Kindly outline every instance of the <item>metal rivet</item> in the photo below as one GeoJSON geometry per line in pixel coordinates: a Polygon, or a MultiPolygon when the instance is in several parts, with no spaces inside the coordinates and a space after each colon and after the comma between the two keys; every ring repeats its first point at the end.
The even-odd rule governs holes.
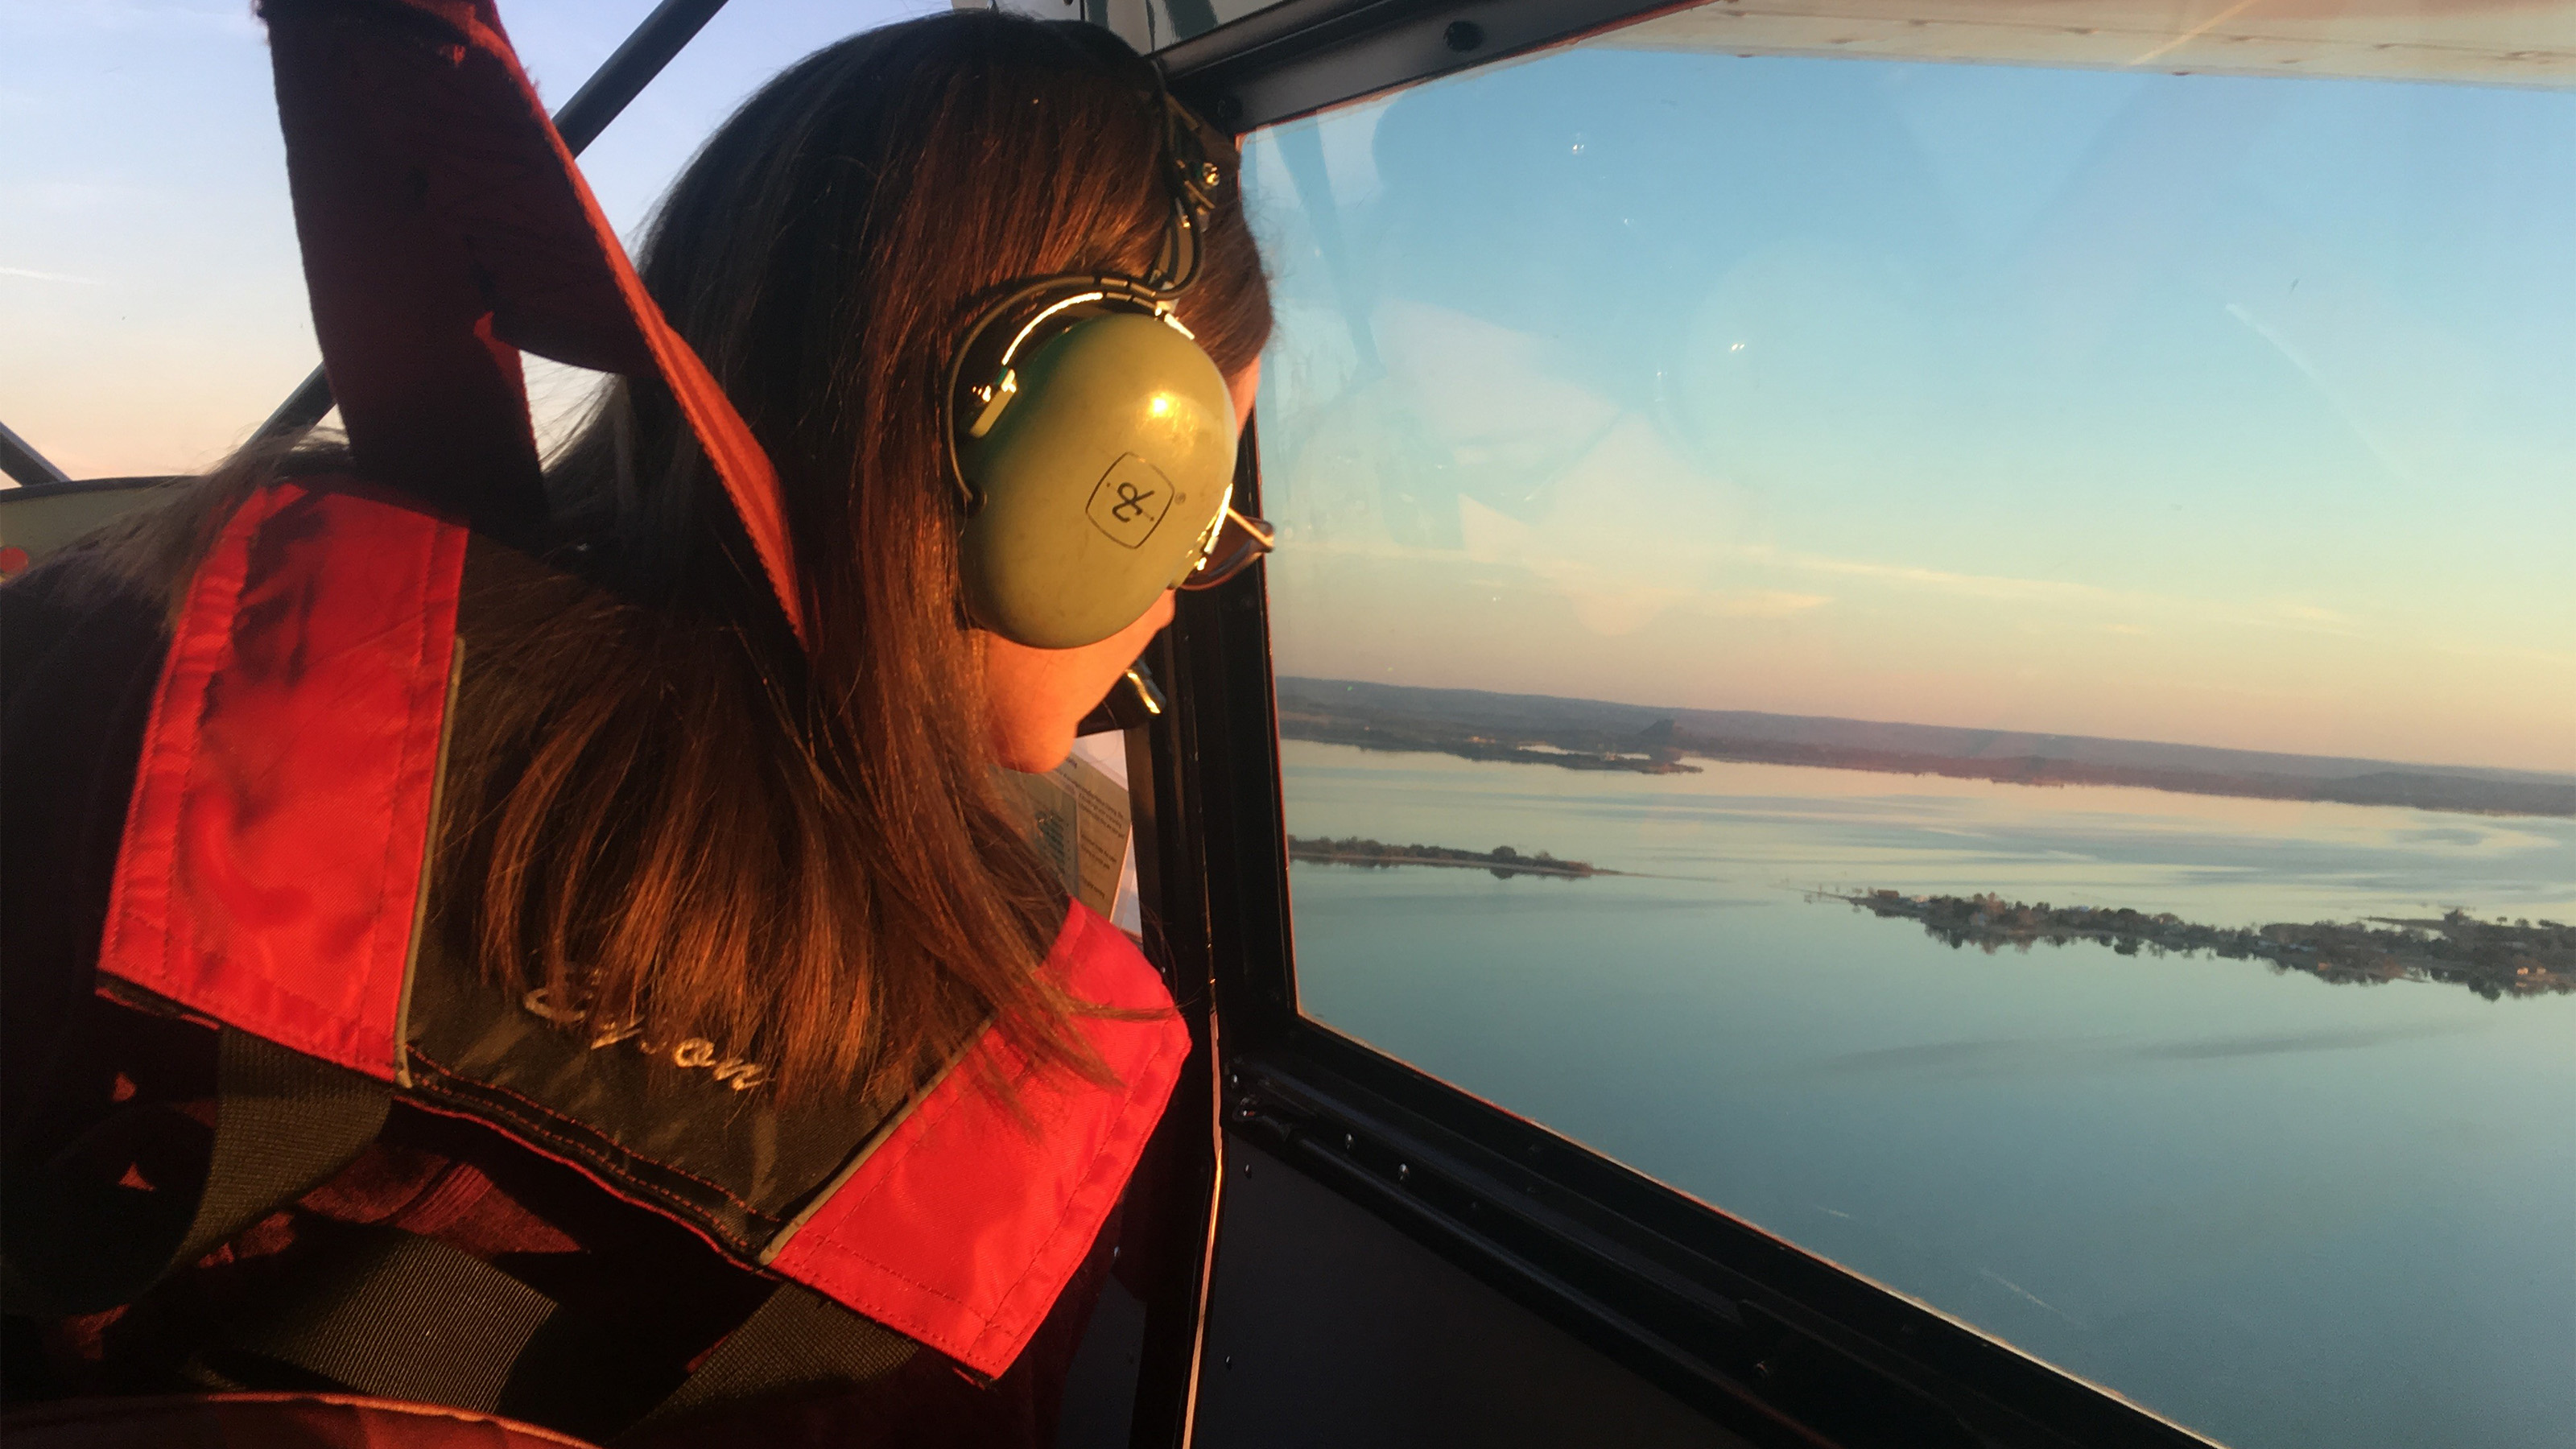
{"type": "Polygon", "coordinates": [[[1354,1134],[1346,1133],[1343,1138],[1343,1145],[1346,1151],[1355,1150],[1356,1142],[1354,1134]]]}
{"type": "Polygon", "coordinates": [[[1399,1181],[1404,1181],[1409,1179],[1409,1165],[1405,1164],[1399,1164],[1398,1169],[1398,1174],[1399,1181]]]}

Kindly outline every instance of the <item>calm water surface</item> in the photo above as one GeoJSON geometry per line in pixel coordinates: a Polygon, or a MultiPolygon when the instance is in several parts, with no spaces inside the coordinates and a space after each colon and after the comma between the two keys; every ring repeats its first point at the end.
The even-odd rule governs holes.
{"type": "Polygon", "coordinates": [[[1290,831],[1489,849],[1501,843],[1651,875],[1570,880],[1431,869],[1294,866],[1299,988],[1309,1014],[1905,1293],[2245,1449],[2576,1445],[2576,996],[2487,1002],[2457,985],[2335,985],[2249,961],[2121,956],[2094,944],[1981,954],[1802,892],[1876,887],[2166,911],[2220,926],[2438,912],[2576,919],[2576,823],[1710,762],[1698,776],[1604,775],[1292,742],[1283,746],[1290,831]]]}

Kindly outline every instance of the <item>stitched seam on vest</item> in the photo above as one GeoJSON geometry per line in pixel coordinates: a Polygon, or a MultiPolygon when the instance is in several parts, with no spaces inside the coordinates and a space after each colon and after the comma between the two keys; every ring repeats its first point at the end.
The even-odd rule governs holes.
{"type": "MultiPolygon", "coordinates": [[[[170,758],[163,709],[177,680],[172,670],[192,667],[183,654],[189,637],[184,629],[175,629],[147,725],[144,753],[138,758],[137,782],[128,817],[128,841],[139,827],[159,830],[158,810],[160,769],[170,758]]],[[[170,897],[175,884],[178,829],[172,821],[167,850],[155,845],[151,863],[157,865],[159,905],[152,922],[161,935],[161,972],[157,985],[166,992],[173,984],[171,959],[174,951],[170,897]]],[[[107,928],[102,938],[101,961],[122,955],[127,925],[135,910],[126,897],[130,882],[124,848],[121,841],[107,928]]],[[[194,729],[181,759],[182,797],[195,772],[194,729]]],[[[197,583],[192,578],[180,615],[183,623],[192,615],[197,583]]],[[[198,722],[202,725],[206,692],[200,685],[195,706],[198,722]]],[[[219,531],[217,545],[209,552],[208,563],[223,551],[224,535],[219,531]]],[[[239,589],[236,585],[228,612],[238,612],[239,589]]]]}
{"type": "MultiPolygon", "coordinates": [[[[996,1312],[1010,1300],[1048,1258],[1050,1251],[1070,1230],[1068,1217],[1072,1199],[1094,1185],[1101,1161],[1109,1155],[1118,1134],[1107,1133],[1082,1172],[1079,1186],[1068,1196],[1067,1211],[1059,1213],[1057,1225],[1032,1256],[1027,1268],[997,1299],[996,1312]]],[[[1122,1123],[1142,1098],[1141,1091],[1132,1086],[1122,1099],[1115,1125],[1122,1123]]],[[[1137,1083],[1147,1080],[1171,1053],[1168,1049],[1157,1053],[1134,1075],[1137,1083]]],[[[986,1327],[975,1341],[980,1344],[998,1331],[988,1314],[986,1327]]]]}
{"type": "MultiPolygon", "coordinates": [[[[1034,1275],[1052,1247],[1067,1234],[1071,1201],[1096,1182],[1100,1162],[1111,1154],[1115,1137],[1105,1136],[1083,1168],[1073,1191],[1067,1194],[1066,1208],[1059,1212],[1057,1225],[1032,1255],[1022,1274],[996,1297],[993,1311],[979,1310],[951,1294],[917,1280],[872,1257],[836,1230],[824,1234],[823,1242],[846,1252],[851,1258],[885,1275],[954,1305],[981,1320],[984,1325],[972,1342],[980,1344],[999,1331],[992,1321],[1001,1308],[1034,1275]]],[[[1155,1053],[1134,1076],[1139,1083],[1153,1074],[1152,1070],[1173,1055],[1168,1049],[1155,1053]]],[[[1132,1088],[1122,1096],[1118,1120],[1123,1120],[1142,1095],[1132,1088]]],[[[885,1183],[881,1177],[852,1207],[853,1213],[885,1183]]],[[[1034,1075],[1034,1068],[1025,1068],[1014,1081],[1014,1086],[1034,1075]]],[[[932,1122],[924,1124],[924,1136],[938,1123],[932,1122]]],[[[955,1108],[953,1102],[941,1115],[941,1121],[955,1108]]]]}
{"type": "MultiPolygon", "coordinates": [[[[164,855],[163,905],[159,924],[162,937],[161,980],[164,985],[176,984],[180,937],[170,918],[175,912],[179,856],[190,804],[197,800],[206,720],[214,702],[214,680],[239,659],[240,613],[253,579],[253,554],[260,536],[298,504],[311,504],[322,495],[293,484],[273,485],[274,489],[293,488],[298,496],[284,499],[250,524],[239,540],[243,571],[225,604],[221,647],[197,679],[195,717],[184,743],[181,807],[172,814],[169,850],[164,855]]],[[[342,1011],[262,972],[253,977],[267,990],[310,1008],[326,1020],[340,1023],[340,1043],[354,1048],[342,1011]]],[[[218,548],[232,541],[232,531],[245,511],[264,500],[256,494],[227,520],[218,548]]],[[[381,917],[382,884],[372,916],[381,917]]],[[[408,768],[413,750],[407,745],[403,765],[408,768]]],[[[387,867],[389,871],[393,844],[387,840],[387,867]]],[[[310,1043],[322,1044],[318,1035],[310,1043]]]]}
{"type": "Polygon", "coordinates": [[[242,600],[249,583],[251,541],[267,520],[262,520],[242,542],[243,573],[226,604],[222,648],[195,682],[197,697],[193,720],[182,743],[182,771],[179,803],[171,810],[169,846],[163,861],[161,980],[165,984],[175,984],[177,977],[178,932],[174,919],[180,873],[179,860],[190,802],[195,799],[205,725],[211,706],[213,681],[234,654],[234,642],[242,600]]]}
{"type": "MultiPolygon", "coordinates": [[[[229,607],[222,651],[201,687],[198,723],[189,740],[189,767],[182,801],[197,799],[198,770],[202,762],[203,724],[214,694],[211,686],[216,677],[239,660],[240,613],[253,579],[253,555],[261,535],[301,504],[318,510],[320,494],[296,485],[276,485],[295,488],[299,496],[285,499],[255,523],[242,541],[243,575],[229,607]]],[[[262,973],[257,978],[267,989],[300,1003],[339,1025],[341,1041],[351,1047],[357,1046],[340,1006],[307,995],[293,986],[262,973]]],[[[175,932],[165,932],[164,979],[173,970],[169,955],[175,948],[175,932]]],[[[369,917],[381,918],[383,895],[381,881],[384,872],[379,872],[378,893],[369,917]]],[[[393,845],[388,839],[386,861],[389,872],[393,845]]],[[[399,765],[407,769],[410,763],[408,747],[399,765]]],[[[174,833],[173,864],[176,859],[176,837],[174,833]]],[[[383,814],[391,815],[389,800],[383,814]]],[[[372,959],[362,969],[373,969],[372,959]]]]}
{"type": "MultiPolygon", "coordinates": [[[[599,1131],[575,1118],[562,1114],[510,1087],[473,1078],[435,1059],[414,1044],[406,1048],[435,1071],[449,1078],[473,1083],[476,1087],[513,1099],[550,1122],[568,1124],[587,1132],[599,1131]]],[[[709,1189],[760,1222],[775,1226],[784,1221],[727,1190],[723,1185],[611,1141],[610,1150],[709,1189]]],[[[612,1167],[599,1148],[562,1134],[560,1130],[531,1125],[527,1130],[543,1135],[603,1168],[612,1167]]]]}
{"type": "MultiPolygon", "coordinates": [[[[922,1283],[860,1251],[856,1245],[841,1235],[837,1227],[824,1233],[823,1243],[844,1250],[850,1258],[887,1276],[950,1303],[987,1323],[988,1333],[990,1315],[976,1309],[970,1304],[929,1284],[922,1283]]],[[[976,1090],[971,1084],[962,1083],[959,1095],[943,1105],[937,1118],[925,1121],[916,1142],[926,1138],[942,1122],[955,1112],[966,1091],[976,1090]]],[[[872,1183],[862,1195],[851,1204],[850,1212],[854,1214],[891,1179],[891,1172],[872,1183]]],[[[1037,1074],[1035,1065],[1024,1063],[1009,1085],[1014,1090],[1037,1074]]]]}
{"type": "MultiPolygon", "coordinates": [[[[990,1311],[979,1310],[952,1295],[915,1280],[869,1255],[835,1230],[825,1234],[824,1243],[844,1250],[851,1258],[889,1277],[950,1303],[976,1317],[983,1325],[970,1344],[981,1344],[998,1331],[993,1319],[1047,1258],[1049,1250],[1065,1235],[1072,1202],[1094,1183],[1101,1160],[1109,1155],[1115,1138],[1114,1132],[1105,1135],[1083,1168],[1074,1189],[1067,1194],[1056,1225],[1032,1255],[1022,1274],[997,1296],[990,1311]]],[[[1166,1049],[1155,1053],[1134,1075],[1111,1126],[1123,1120],[1141,1098],[1139,1087],[1171,1053],[1166,1049]]],[[[943,1106],[939,1118],[923,1123],[922,1140],[954,1111],[963,1095],[943,1106]]],[[[874,1182],[850,1207],[853,1215],[892,1177],[890,1173],[874,1182]]],[[[1014,1087],[1031,1079],[1036,1068],[1025,1061],[1013,1080],[1014,1087]]],[[[1082,922],[1085,936],[1095,927],[1082,922]]]]}
{"type": "MultiPolygon", "coordinates": [[[[393,807],[399,802],[418,760],[422,694],[420,678],[432,645],[426,596],[443,540],[444,525],[431,519],[431,530],[410,596],[424,604],[410,612],[413,635],[409,676],[404,682],[406,705],[401,727],[402,750],[382,815],[392,822],[386,833],[382,868],[378,871],[376,896],[368,915],[371,921],[362,985],[379,974],[385,950],[382,935],[386,901],[404,826],[393,807]]],[[[392,1041],[390,1066],[399,1068],[404,1042],[392,1041]]],[[[425,861],[430,846],[427,831],[434,822],[425,822],[421,845],[425,861]]],[[[405,912],[404,955],[408,955],[410,912],[405,912]]],[[[407,873],[417,890],[421,873],[417,868],[407,873]]],[[[433,751],[437,731],[431,731],[433,751]]],[[[438,697],[444,705],[443,689],[438,697]]]]}
{"type": "Polygon", "coordinates": [[[620,1185],[587,1163],[554,1154],[535,1133],[514,1137],[508,1128],[460,1103],[421,1094],[407,1094],[397,1099],[404,1105],[446,1119],[469,1122],[501,1134],[505,1140],[537,1158],[576,1174],[600,1192],[619,1203],[653,1215],[698,1239],[715,1253],[747,1271],[759,1271],[756,1264],[749,1263],[740,1250],[712,1232],[700,1219],[681,1212],[641,1202],[625,1195],[620,1185]]]}
{"type": "MultiPolygon", "coordinates": [[[[270,509],[268,516],[255,521],[241,540],[242,572],[223,605],[222,645],[194,682],[197,695],[193,721],[183,741],[180,802],[170,810],[169,846],[163,857],[163,880],[160,927],[162,939],[161,982],[165,987],[177,984],[178,931],[173,920],[180,874],[179,861],[189,803],[195,799],[205,723],[211,707],[213,681],[233,655],[241,605],[250,583],[252,542],[278,510],[270,509]]],[[[229,542],[232,529],[250,505],[246,504],[229,519],[219,537],[218,548],[229,542]]],[[[302,1001],[301,994],[279,986],[279,992],[302,1001]]],[[[193,597],[182,618],[194,614],[193,597]]]]}

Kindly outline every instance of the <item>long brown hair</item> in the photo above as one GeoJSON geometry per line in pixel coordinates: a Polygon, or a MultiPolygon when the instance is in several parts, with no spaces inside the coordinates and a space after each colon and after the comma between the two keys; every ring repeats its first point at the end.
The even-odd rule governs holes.
{"type": "MultiPolygon", "coordinates": [[[[1012,279],[1079,270],[1142,271],[1161,249],[1170,209],[1146,64],[1104,31],[972,12],[936,15],[859,35],[803,60],[760,91],[709,141],[667,196],[639,260],[648,288],[723,385],[777,465],[813,625],[810,655],[796,648],[672,396],[654,379],[618,381],[548,474],[557,569],[470,566],[464,618],[469,658],[446,781],[439,872],[445,916],[467,907],[485,973],[664,1039],[699,1036],[768,1064],[781,1091],[898,1101],[989,1018],[1039,1065],[1099,1074],[1068,1020],[1076,1004],[1037,971],[1061,923],[1065,898],[1026,844],[988,743],[976,640],[962,623],[956,545],[961,511],[945,474],[936,390],[962,321],[1012,279]]],[[[1213,218],[1203,274],[1179,310],[1228,376],[1255,359],[1271,324],[1259,259],[1238,209],[1213,218]]]]}

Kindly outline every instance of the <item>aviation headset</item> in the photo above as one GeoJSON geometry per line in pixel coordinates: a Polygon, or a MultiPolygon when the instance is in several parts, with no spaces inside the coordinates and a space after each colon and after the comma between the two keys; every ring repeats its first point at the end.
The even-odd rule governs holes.
{"type": "Polygon", "coordinates": [[[951,471],[967,517],[961,540],[961,570],[969,612],[977,624],[1021,644],[1056,650],[1107,639],[1140,617],[1160,593],[1201,576],[1230,517],[1265,549],[1268,530],[1229,509],[1237,439],[1228,381],[1172,309],[1200,275],[1207,226],[1237,183],[1234,146],[1164,91],[1156,70],[1152,96],[1162,130],[1159,170],[1171,193],[1171,218],[1161,256],[1146,277],[1065,273],[1018,283],[973,318],[953,356],[941,398],[951,471]]]}

